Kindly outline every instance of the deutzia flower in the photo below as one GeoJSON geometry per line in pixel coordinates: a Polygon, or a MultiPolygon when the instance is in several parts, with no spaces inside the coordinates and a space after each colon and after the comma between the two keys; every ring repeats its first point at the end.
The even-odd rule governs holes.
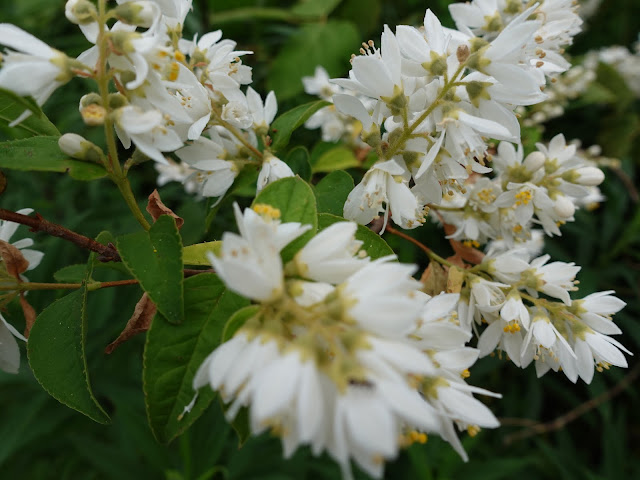
{"type": "MultiPolygon", "coordinates": [[[[69,58],[65,54],[54,49],[30,34],[11,24],[1,23],[0,28],[0,44],[16,50],[18,52],[11,51],[1,57],[0,70],[0,87],[10,90],[21,96],[33,96],[38,105],[43,105],[55,89],[67,82],[73,77],[72,66],[79,68],[81,64],[69,58]]],[[[27,111],[11,122],[10,127],[15,125],[29,116],[31,111],[27,111]]]]}
{"type": "Polygon", "coordinates": [[[20,353],[18,344],[15,339],[17,338],[26,342],[26,338],[22,335],[11,325],[7,322],[0,313],[0,369],[8,373],[17,373],[20,365],[20,353]]]}
{"type": "Polygon", "coordinates": [[[262,167],[257,180],[257,193],[259,193],[266,185],[282,178],[295,176],[290,167],[284,162],[278,158],[270,154],[266,154],[263,159],[262,167]]]}
{"type": "MultiPolygon", "coordinates": [[[[39,265],[44,255],[44,253],[30,248],[34,243],[31,238],[24,238],[11,243],[12,246],[20,250],[20,252],[28,263],[27,271],[34,269],[39,265]]],[[[0,240],[9,243],[11,238],[14,234],[20,225],[14,222],[0,220],[0,240]]],[[[17,211],[18,214],[27,215],[31,214],[34,210],[30,208],[26,208],[17,211]]]]}

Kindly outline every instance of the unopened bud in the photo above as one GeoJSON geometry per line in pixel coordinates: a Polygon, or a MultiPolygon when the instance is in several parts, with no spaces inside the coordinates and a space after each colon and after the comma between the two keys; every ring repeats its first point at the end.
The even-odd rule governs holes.
{"type": "Polygon", "coordinates": [[[79,107],[80,111],[83,108],[93,104],[96,104],[102,106],[102,98],[98,93],[92,92],[81,97],[79,107]]]}
{"type": "Polygon", "coordinates": [[[457,47],[456,54],[459,63],[464,63],[468,58],[470,54],[470,50],[468,46],[469,45],[463,44],[457,47]]]}
{"type": "Polygon", "coordinates": [[[125,106],[129,103],[126,97],[119,93],[112,93],[108,95],[108,105],[111,110],[115,110],[121,107],[125,106]]]}
{"type": "Polygon", "coordinates": [[[117,18],[124,23],[131,25],[141,26],[139,27],[147,28],[151,26],[161,13],[157,5],[147,0],[143,0],[139,1],[129,2],[118,5],[114,11],[117,18]]]}
{"type": "Polygon", "coordinates": [[[587,186],[596,186],[602,183],[604,179],[604,173],[599,169],[595,167],[583,167],[576,170],[576,174],[577,174],[575,183],[587,186]]]}
{"type": "Polygon", "coordinates": [[[80,135],[72,133],[68,133],[61,136],[58,143],[62,152],[75,159],[93,162],[96,163],[102,163],[102,158],[104,158],[104,154],[100,148],[80,135]]]}
{"type": "Polygon", "coordinates": [[[561,195],[554,201],[554,210],[557,215],[563,220],[572,217],[575,211],[575,206],[572,200],[565,195],[561,195]]]}
{"type": "Polygon", "coordinates": [[[83,25],[95,22],[98,16],[96,8],[94,4],[88,0],[68,0],[65,6],[65,15],[68,20],[74,24],[83,25]]]}
{"type": "Polygon", "coordinates": [[[83,106],[80,110],[81,115],[85,124],[91,126],[99,126],[103,124],[107,113],[106,109],[100,105],[96,104],[91,104],[84,107],[83,106]]]}
{"type": "Polygon", "coordinates": [[[543,167],[545,163],[546,159],[545,155],[539,151],[534,151],[525,158],[523,162],[524,167],[530,172],[534,172],[543,167]]]}

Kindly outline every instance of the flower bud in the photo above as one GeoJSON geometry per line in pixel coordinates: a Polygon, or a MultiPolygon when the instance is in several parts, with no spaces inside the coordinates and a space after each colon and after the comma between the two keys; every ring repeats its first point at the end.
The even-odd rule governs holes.
{"type": "Polygon", "coordinates": [[[531,153],[524,159],[523,164],[526,169],[530,172],[534,172],[543,167],[545,163],[546,159],[545,155],[541,151],[536,151],[531,153]]]}
{"type": "Polygon", "coordinates": [[[96,104],[91,104],[80,109],[81,116],[85,124],[91,126],[99,126],[103,124],[107,113],[106,109],[100,105],[96,104]]]}
{"type": "Polygon", "coordinates": [[[554,210],[557,215],[562,219],[567,219],[573,216],[575,210],[575,206],[572,200],[565,195],[561,195],[555,199],[554,206],[554,210]]]}
{"type": "Polygon", "coordinates": [[[108,105],[111,110],[115,110],[128,104],[129,103],[126,97],[119,93],[112,93],[108,95],[108,105]]]}
{"type": "Polygon", "coordinates": [[[102,97],[98,94],[94,92],[81,96],[79,108],[81,111],[82,109],[83,108],[92,104],[102,105],[102,97]]]}
{"type": "Polygon", "coordinates": [[[62,152],[75,159],[93,162],[96,163],[101,163],[104,155],[101,149],[96,145],[77,134],[72,133],[68,133],[61,136],[58,143],[62,152]]]}
{"type": "Polygon", "coordinates": [[[95,22],[97,18],[97,11],[95,5],[88,0],[68,0],[65,6],[65,15],[68,20],[75,24],[82,25],[95,22]]]}
{"type": "Polygon", "coordinates": [[[118,5],[114,11],[117,18],[124,23],[139,26],[145,28],[149,28],[160,15],[160,11],[157,5],[147,0],[142,0],[140,1],[129,2],[118,5]]]}
{"type": "Polygon", "coordinates": [[[599,169],[595,167],[583,167],[576,170],[575,173],[577,174],[575,182],[576,183],[587,186],[596,186],[602,183],[604,179],[604,173],[599,169]]]}

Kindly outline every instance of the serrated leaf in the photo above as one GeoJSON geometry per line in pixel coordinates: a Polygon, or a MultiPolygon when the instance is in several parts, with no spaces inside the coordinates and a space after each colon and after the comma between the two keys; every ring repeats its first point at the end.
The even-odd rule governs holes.
{"type": "Polygon", "coordinates": [[[69,265],[60,269],[54,273],[54,277],[58,282],[67,283],[79,283],[83,281],[86,275],[87,265],[85,264],[72,264],[74,265],[69,265]]]}
{"type": "Polygon", "coordinates": [[[58,145],[58,137],[50,136],[38,136],[34,137],[0,143],[0,168],[6,168],[18,170],[34,171],[67,172],[75,179],[87,181],[101,178],[107,175],[106,171],[101,165],[72,159],[62,153],[58,145]]]}
{"type": "Polygon", "coordinates": [[[222,245],[222,241],[210,241],[212,242],[207,242],[185,246],[183,250],[183,261],[184,265],[211,266],[206,253],[211,252],[217,255],[220,250],[222,245]]]}
{"type": "Polygon", "coordinates": [[[289,142],[291,135],[297,128],[301,127],[308,118],[321,108],[330,105],[330,103],[322,100],[307,103],[296,107],[284,113],[274,120],[271,126],[271,136],[273,141],[271,147],[273,151],[277,151],[287,146],[289,142]]]}
{"type": "Polygon", "coordinates": [[[310,158],[308,150],[304,146],[299,146],[292,149],[287,155],[285,161],[290,167],[294,173],[304,180],[308,182],[310,181],[312,174],[312,170],[309,161],[310,158]]]}
{"type": "Polygon", "coordinates": [[[185,315],[186,321],[179,325],[173,325],[156,316],[148,333],[144,354],[143,379],[147,412],[151,428],[156,438],[163,443],[167,443],[187,429],[204,412],[215,396],[214,392],[209,388],[205,387],[200,390],[198,399],[190,412],[182,415],[183,409],[192,399],[195,393],[192,387],[193,378],[197,370],[204,360],[221,342],[222,332],[230,317],[248,304],[248,300],[227,290],[223,282],[215,274],[199,274],[185,280],[184,286],[185,296],[185,315]]]}
{"type": "Polygon", "coordinates": [[[359,166],[360,164],[356,158],[352,150],[346,147],[341,146],[332,149],[322,154],[312,166],[313,172],[331,172],[337,170],[343,170],[359,166]]]}
{"type": "Polygon", "coordinates": [[[315,187],[315,192],[317,203],[317,208],[319,213],[327,213],[339,216],[343,216],[344,205],[349,194],[354,189],[354,180],[349,174],[343,171],[335,171],[323,178],[315,187]]]}
{"type": "Polygon", "coordinates": [[[163,215],[153,224],[148,232],[144,231],[123,236],[117,239],[118,250],[125,265],[134,277],[139,281],[142,288],[156,305],[159,311],[169,322],[177,324],[182,322],[184,306],[183,295],[183,275],[182,242],[174,219],[167,215],[163,215]]]}
{"type": "Polygon", "coordinates": [[[226,323],[222,332],[221,343],[223,343],[231,339],[236,332],[251,318],[259,311],[259,305],[249,305],[239,310],[232,315],[226,323]]]}
{"type": "Polygon", "coordinates": [[[310,17],[321,17],[330,14],[342,0],[299,0],[298,3],[291,8],[291,13],[301,16],[310,17]]]}
{"type": "MultiPolygon", "coordinates": [[[[361,225],[358,225],[355,238],[363,242],[362,249],[365,250],[370,258],[375,259],[394,254],[393,250],[389,246],[381,237],[369,229],[361,225]]],[[[337,222],[346,221],[344,218],[326,213],[320,213],[318,216],[318,229],[322,230],[337,222]]]]}
{"type": "Polygon", "coordinates": [[[98,423],[109,423],[110,419],[94,397],[90,384],[87,367],[84,347],[86,331],[86,303],[87,289],[85,285],[82,288],[57,300],[40,313],[30,333],[27,349],[30,366],[37,380],[48,393],[62,403],[82,413],[98,423]]]}
{"type": "Polygon", "coordinates": [[[267,89],[275,91],[279,101],[289,99],[303,91],[302,77],[313,75],[316,66],[321,65],[326,69],[330,77],[340,76],[345,74],[349,66],[348,61],[352,53],[356,53],[360,47],[361,40],[359,32],[351,22],[331,19],[326,22],[305,24],[299,30],[289,37],[273,61],[267,80],[267,89]]]}
{"type": "Polygon", "coordinates": [[[60,136],[60,132],[48,119],[32,97],[21,97],[10,91],[4,89],[0,89],[0,124],[4,130],[18,138],[46,135],[55,136],[60,136]],[[21,115],[26,110],[33,112],[30,116],[14,127],[9,127],[10,123],[21,115]]]}
{"type": "Polygon", "coordinates": [[[315,197],[309,184],[298,177],[287,177],[267,185],[255,199],[252,205],[261,204],[267,204],[280,210],[280,218],[283,223],[290,222],[298,222],[304,225],[312,225],[311,229],[284,248],[282,252],[283,261],[286,263],[317,232],[317,214],[315,197]]]}

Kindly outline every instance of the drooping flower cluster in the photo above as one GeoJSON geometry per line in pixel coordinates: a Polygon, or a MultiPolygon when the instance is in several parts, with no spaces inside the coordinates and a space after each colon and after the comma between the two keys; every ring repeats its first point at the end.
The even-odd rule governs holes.
{"type": "Polygon", "coordinates": [[[561,235],[559,226],[574,219],[574,212],[579,207],[602,197],[597,187],[604,179],[604,173],[587,159],[577,153],[576,145],[567,145],[563,135],[559,134],[547,145],[537,143],[537,150],[524,157],[522,145],[516,149],[510,142],[501,142],[492,158],[492,163],[496,176],[491,179],[484,177],[469,179],[475,182],[468,182],[464,192],[452,192],[444,198],[440,206],[435,207],[439,220],[456,227],[451,238],[479,245],[491,240],[502,240],[508,248],[532,238],[532,226],[541,225],[546,235],[561,235]]]}
{"type": "MultiPolygon", "coordinates": [[[[20,353],[16,338],[26,341],[25,337],[21,334],[0,314],[0,369],[9,373],[17,373],[20,363],[20,353]]],[[[40,263],[44,254],[39,251],[30,248],[34,243],[32,239],[26,238],[10,243],[11,238],[19,226],[16,222],[0,221],[0,242],[8,245],[10,249],[16,249],[27,263],[25,270],[29,271],[37,267],[40,263]]],[[[16,280],[8,270],[3,258],[6,250],[3,246],[3,255],[0,259],[0,284],[14,285],[16,280]]],[[[17,291],[11,290],[0,295],[0,310],[4,307],[9,301],[17,295],[17,291]]],[[[17,213],[25,215],[32,213],[33,209],[26,208],[18,211],[17,213]]],[[[20,281],[28,281],[26,277],[20,274],[20,281]]]]}
{"type": "Polygon", "coordinates": [[[504,352],[515,365],[524,368],[534,361],[538,377],[550,370],[561,371],[574,383],[580,377],[587,383],[591,382],[595,369],[602,371],[610,366],[627,367],[627,362],[622,352],[632,353],[609,335],[621,334],[620,330],[612,320],[612,316],[623,308],[625,303],[613,295],[613,291],[598,292],[576,300],[571,299],[570,292],[577,290],[575,276],[581,268],[572,263],[556,262],[547,263],[550,256],[545,255],[532,259],[530,253],[522,249],[513,249],[504,253],[486,256],[477,269],[477,273],[467,272],[458,310],[462,325],[469,329],[488,324],[479,337],[478,348],[483,357],[497,349],[504,352]]]}
{"type": "Polygon", "coordinates": [[[230,403],[226,416],[234,418],[241,407],[248,407],[252,432],[259,433],[267,429],[281,437],[286,457],[292,454],[299,445],[308,444],[316,455],[325,450],[341,465],[345,478],[350,478],[350,459],[372,475],[381,478],[385,460],[395,458],[400,447],[425,439],[424,433],[437,433],[447,440],[466,458],[453,424],[475,433],[479,427],[496,427],[497,419],[472,393],[491,393],[466,384],[468,369],[478,357],[478,351],[464,346],[471,336],[458,325],[454,309],[459,297],[453,293],[431,297],[420,291],[421,284],[411,277],[416,267],[395,262],[391,256],[372,260],[361,250],[362,242],[355,239],[356,224],[348,222],[335,223],[314,236],[285,266],[279,253],[288,244],[309,230],[312,226],[279,222],[279,211],[260,203],[242,213],[236,205],[236,218],[240,234],[224,233],[220,255],[210,257],[213,266],[228,288],[259,303],[257,312],[228,340],[207,357],[194,378],[195,390],[208,384],[230,403]]]}
{"type": "MultiPolygon", "coordinates": [[[[424,27],[397,26],[395,34],[385,25],[379,50],[371,41],[363,45],[360,56],[353,56],[349,79],[335,79],[333,87],[327,87],[317,71],[315,78],[306,80],[307,91],[326,96],[331,92],[337,110],[358,120],[362,126],[361,139],[378,152],[379,162],[372,167],[349,197],[344,210],[345,216],[365,225],[382,213],[387,220],[390,211],[395,223],[405,228],[414,228],[423,223],[428,204],[439,204],[447,191],[465,189],[461,184],[472,172],[486,173],[487,138],[519,143],[520,127],[514,111],[515,107],[539,103],[545,99],[546,76],[563,72],[571,65],[561,56],[562,49],[580,29],[581,22],[571,1],[545,1],[532,6],[525,2],[474,1],[466,4],[451,4],[450,10],[459,30],[444,28],[430,10],[425,14],[424,27]]],[[[348,130],[345,120],[335,121],[335,113],[320,113],[312,124],[327,130],[333,128],[342,135],[348,130]]]]}

